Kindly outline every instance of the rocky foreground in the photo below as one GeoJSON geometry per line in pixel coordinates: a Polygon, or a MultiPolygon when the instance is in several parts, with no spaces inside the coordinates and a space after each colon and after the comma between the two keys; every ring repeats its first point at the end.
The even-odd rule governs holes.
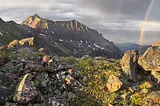
{"type": "Polygon", "coordinates": [[[156,106],[160,105],[160,42],[157,42],[147,49],[145,53],[141,57],[137,51],[133,50],[126,51],[124,55],[121,60],[108,59],[99,57],[92,58],[88,56],[83,56],[82,58],[66,57],[49,56],[44,53],[44,49],[41,48],[38,53],[33,47],[25,46],[22,44],[13,49],[9,46],[5,47],[1,47],[0,56],[0,105],[3,106],[156,106]]]}

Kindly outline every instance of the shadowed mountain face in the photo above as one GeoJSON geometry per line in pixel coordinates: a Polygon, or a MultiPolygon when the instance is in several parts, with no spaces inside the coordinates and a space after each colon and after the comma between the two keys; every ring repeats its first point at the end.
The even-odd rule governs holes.
{"type": "Polygon", "coordinates": [[[21,25],[17,24],[13,21],[5,22],[1,19],[0,20],[0,44],[7,44],[11,42],[13,40],[18,39],[22,39],[26,37],[33,36],[30,34],[26,31],[24,29],[21,25]]]}
{"type": "Polygon", "coordinates": [[[120,48],[121,51],[124,52],[128,50],[135,50],[139,51],[140,54],[143,54],[148,47],[151,47],[148,45],[140,45],[132,43],[116,43],[115,45],[119,48],[120,48]]]}
{"type": "Polygon", "coordinates": [[[102,56],[108,58],[118,58],[122,55],[121,54],[120,50],[112,43],[114,42],[110,42],[104,38],[103,37],[103,36],[96,31],[92,29],[91,29],[86,26],[75,20],[65,21],[54,21],[42,18],[36,14],[34,15],[29,17],[20,25],[17,24],[13,22],[6,22],[0,21],[0,23],[4,24],[4,27],[0,26],[0,28],[3,32],[3,40],[0,39],[0,42],[5,44],[12,40],[16,39],[20,39],[30,37],[35,37],[34,43],[37,48],[39,48],[44,47],[49,53],[57,55],[69,56],[73,56],[80,57],[87,54],[93,57],[98,56],[102,56]],[[13,34],[8,34],[5,32],[9,32],[7,27],[10,27],[12,30],[10,32],[16,32],[13,34]],[[9,37],[8,41],[4,41],[7,40],[4,38],[9,37]],[[11,37],[11,36],[15,35],[15,37],[11,37]]]}

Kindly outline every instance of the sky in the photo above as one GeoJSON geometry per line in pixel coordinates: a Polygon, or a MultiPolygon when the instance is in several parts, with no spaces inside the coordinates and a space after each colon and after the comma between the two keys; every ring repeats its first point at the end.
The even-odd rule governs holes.
{"type": "MultiPolygon", "coordinates": [[[[75,19],[89,27],[98,30],[98,32],[102,34],[105,38],[116,43],[138,43],[140,32],[149,6],[152,0],[0,0],[0,16],[3,20],[7,21],[12,20],[18,22],[16,23],[20,23],[23,21],[28,17],[32,15],[37,14],[42,17],[56,21],[59,20],[70,20],[75,19]]],[[[149,14],[146,23],[145,21],[144,33],[143,35],[141,44],[150,44],[155,42],[160,39],[160,16],[159,12],[160,10],[160,0],[153,0],[154,2],[149,12],[149,14]]]]}

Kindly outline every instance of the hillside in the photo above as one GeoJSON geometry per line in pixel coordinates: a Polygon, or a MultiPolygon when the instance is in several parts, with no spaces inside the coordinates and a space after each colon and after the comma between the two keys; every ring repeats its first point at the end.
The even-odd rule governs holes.
{"type": "Polygon", "coordinates": [[[31,36],[31,34],[27,33],[28,32],[24,30],[22,26],[18,24],[13,21],[10,21],[6,22],[1,19],[0,20],[0,44],[7,44],[16,39],[20,39],[31,36]]]}
{"type": "Polygon", "coordinates": [[[121,60],[100,58],[93,58],[89,57],[83,58],[65,57],[61,57],[49,55],[35,50],[33,46],[34,37],[15,41],[17,43],[11,42],[9,45],[15,44],[14,47],[19,48],[14,50],[6,49],[0,51],[0,105],[5,106],[17,106],[21,105],[30,106],[156,106],[160,105],[160,87],[159,89],[160,81],[160,72],[159,74],[160,66],[160,40],[147,49],[143,55],[139,55],[138,51],[134,50],[129,50],[125,52],[121,60]]]}
{"type": "Polygon", "coordinates": [[[25,38],[32,37],[36,38],[34,40],[35,47],[38,49],[42,47],[46,49],[46,51],[50,54],[62,56],[71,56],[80,57],[84,55],[89,55],[93,57],[100,56],[108,58],[120,58],[121,54],[121,51],[115,46],[113,42],[109,42],[107,39],[103,38],[103,36],[96,31],[86,26],[75,20],[65,21],[54,21],[42,18],[36,14],[34,15],[29,17],[24,21],[23,21],[21,25],[17,24],[14,22],[5,22],[3,21],[1,22],[2,26],[0,26],[0,32],[1,30],[3,36],[1,36],[0,43],[5,44],[9,43],[13,40],[19,40],[25,38]]]}

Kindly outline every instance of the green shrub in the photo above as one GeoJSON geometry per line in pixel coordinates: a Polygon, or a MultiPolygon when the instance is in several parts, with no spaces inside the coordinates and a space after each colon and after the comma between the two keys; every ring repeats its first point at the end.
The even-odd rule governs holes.
{"type": "Polygon", "coordinates": [[[149,89],[153,87],[153,86],[150,82],[146,81],[140,85],[140,88],[143,89],[149,89]]]}
{"type": "Polygon", "coordinates": [[[76,58],[72,57],[61,57],[60,60],[60,62],[64,63],[68,65],[72,65],[76,63],[77,59],[76,61],[76,58]]]}
{"type": "Polygon", "coordinates": [[[134,105],[140,105],[140,104],[142,100],[142,98],[140,94],[136,93],[137,94],[133,94],[130,99],[131,100],[131,104],[134,105]]]}
{"type": "Polygon", "coordinates": [[[121,74],[120,68],[121,69],[117,63],[116,64],[112,62],[112,63],[106,60],[100,60],[86,59],[84,60],[82,59],[78,61],[78,66],[82,75],[86,77],[86,80],[83,81],[84,88],[83,86],[82,91],[80,97],[77,99],[73,101],[77,103],[75,104],[78,106],[105,106],[109,104],[114,104],[118,96],[118,92],[112,93],[108,92],[106,88],[107,81],[109,76],[112,75],[120,76],[121,74]]]}

